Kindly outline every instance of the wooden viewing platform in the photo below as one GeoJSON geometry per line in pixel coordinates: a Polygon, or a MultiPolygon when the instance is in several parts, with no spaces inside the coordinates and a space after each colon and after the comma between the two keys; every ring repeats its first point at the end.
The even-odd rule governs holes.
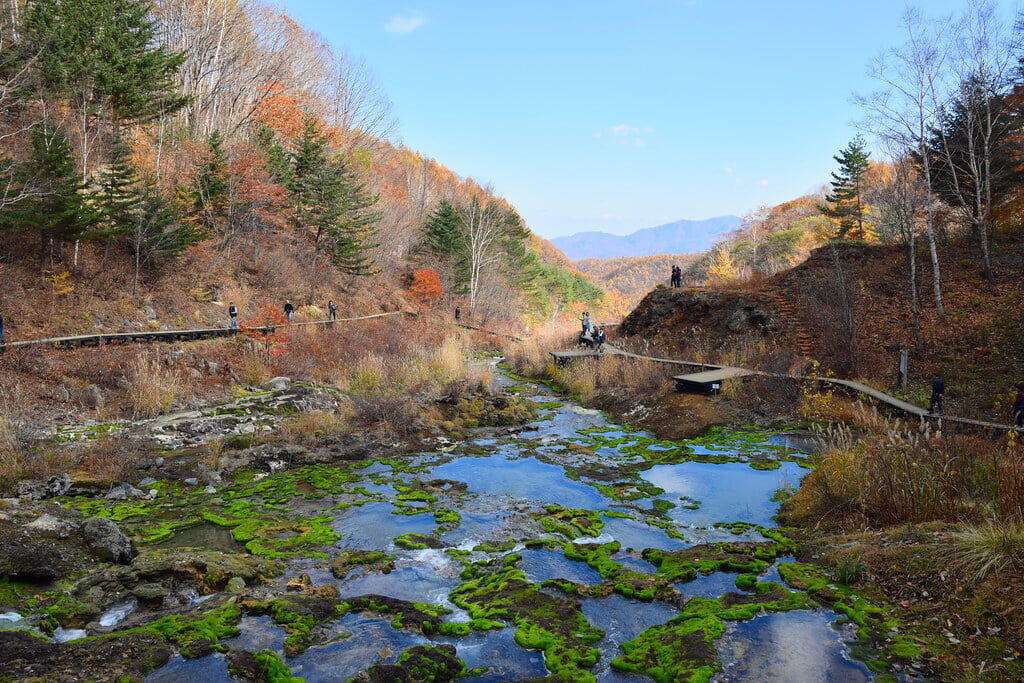
{"type": "Polygon", "coordinates": [[[743,377],[760,373],[755,371],[736,367],[723,366],[690,374],[673,376],[671,379],[675,381],[677,391],[695,390],[708,392],[719,389],[725,380],[743,377]]]}

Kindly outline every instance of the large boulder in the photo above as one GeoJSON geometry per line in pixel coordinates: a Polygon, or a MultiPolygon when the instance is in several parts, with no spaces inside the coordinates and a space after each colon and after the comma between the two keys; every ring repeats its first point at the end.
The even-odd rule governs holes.
{"type": "Polygon", "coordinates": [[[133,542],[120,529],[117,524],[107,518],[97,517],[92,517],[87,519],[82,523],[81,532],[91,550],[103,560],[120,564],[129,564],[139,554],[133,542]]]}

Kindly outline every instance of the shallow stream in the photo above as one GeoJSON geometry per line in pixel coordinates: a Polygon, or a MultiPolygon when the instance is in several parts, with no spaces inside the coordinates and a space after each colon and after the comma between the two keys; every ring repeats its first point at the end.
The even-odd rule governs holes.
{"type": "MultiPolygon", "coordinates": [[[[334,583],[342,599],[371,594],[446,607],[445,622],[470,622],[470,614],[452,601],[452,592],[463,584],[466,563],[519,554],[514,566],[542,592],[566,599],[553,580],[583,587],[574,597],[586,621],[604,632],[591,646],[601,653],[589,671],[600,681],[646,681],[647,675],[614,669],[609,662],[623,655],[622,644],[637,639],[646,629],[672,621],[691,597],[714,599],[728,592],[745,593],[734,583],[739,573],[715,571],[675,585],[672,599],[639,600],[613,591],[586,591],[603,583],[598,566],[567,557],[558,544],[536,544],[539,538],[593,547],[618,541],[619,548],[608,557],[624,570],[643,576],[659,571],[644,550],[679,551],[704,542],[770,541],[760,531],[773,525],[778,490],[796,488],[805,472],[792,440],[777,435],[721,434],[714,440],[675,444],[611,423],[605,415],[556,396],[544,387],[503,380],[504,388],[538,401],[540,418],[517,435],[468,440],[445,452],[422,453],[409,460],[337,465],[351,476],[344,486],[320,497],[297,497],[290,504],[304,515],[330,515],[329,528],[339,536],[330,553],[380,550],[394,557],[390,567],[354,566],[346,572],[330,571],[329,560],[293,559],[279,585],[302,575],[316,587],[334,583]],[[555,510],[569,509],[599,522],[566,532],[550,522],[555,510]],[[419,547],[402,539],[431,539],[433,547],[419,547]],[[438,509],[458,513],[439,518],[438,509]]],[[[412,645],[450,643],[473,674],[466,681],[519,681],[550,674],[544,652],[517,645],[515,625],[463,635],[429,635],[393,626],[392,615],[353,611],[323,626],[313,645],[292,657],[285,654],[286,630],[269,616],[242,616],[239,636],[222,641],[230,650],[274,650],[296,676],[311,682],[342,681],[377,663],[394,663],[412,645]]],[[[846,642],[852,634],[835,625],[837,614],[820,609],[799,609],[728,622],[725,634],[714,642],[722,668],[714,681],[864,681],[873,678],[865,666],[851,659],[846,642]]],[[[211,683],[232,680],[224,653],[188,660],[178,655],[146,679],[150,683],[201,680],[211,683]]],[[[231,536],[205,526],[182,531],[168,543],[232,549],[231,536]]],[[[783,556],[761,572],[758,581],[781,581],[775,564],[792,560],[783,556]]]]}

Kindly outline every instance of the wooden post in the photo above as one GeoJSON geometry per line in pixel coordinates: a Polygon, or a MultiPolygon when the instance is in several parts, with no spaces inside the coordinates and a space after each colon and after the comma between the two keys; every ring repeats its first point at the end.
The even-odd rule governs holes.
{"type": "Polygon", "coordinates": [[[908,350],[905,348],[901,348],[900,351],[898,371],[899,375],[899,384],[901,390],[907,390],[908,350]]]}

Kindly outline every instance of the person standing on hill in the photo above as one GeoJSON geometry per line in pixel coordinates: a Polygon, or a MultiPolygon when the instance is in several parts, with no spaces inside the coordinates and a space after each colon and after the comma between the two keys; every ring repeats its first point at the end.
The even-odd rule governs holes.
{"type": "Polygon", "coordinates": [[[585,336],[589,335],[591,327],[591,317],[589,312],[584,312],[581,319],[582,321],[582,334],[585,336]]]}
{"type": "Polygon", "coordinates": [[[337,307],[334,301],[329,299],[328,305],[329,315],[331,321],[336,321],[337,307]]]}
{"type": "Polygon", "coordinates": [[[237,315],[238,317],[238,310],[233,301],[229,305],[228,312],[230,321],[229,326],[231,330],[237,330],[238,328],[237,315]]]}
{"type": "Polygon", "coordinates": [[[671,269],[671,275],[670,286],[673,288],[679,288],[681,285],[681,269],[677,265],[673,265],[671,269]]]}
{"type": "MultiPolygon", "coordinates": [[[[1017,393],[1012,406],[1012,413],[1014,417],[1016,426],[1020,427],[1024,427],[1024,383],[1019,383],[1016,385],[1017,393]]],[[[2,339],[2,335],[0,335],[0,339],[2,339]]]]}
{"type": "Polygon", "coordinates": [[[938,414],[943,414],[943,401],[945,390],[944,382],[936,372],[933,376],[931,388],[931,394],[928,413],[931,414],[937,410],[938,414]]]}
{"type": "Polygon", "coordinates": [[[294,308],[290,300],[286,300],[284,305],[283,310],[289,323],[291,323],[293,318],[294,308]]]}

